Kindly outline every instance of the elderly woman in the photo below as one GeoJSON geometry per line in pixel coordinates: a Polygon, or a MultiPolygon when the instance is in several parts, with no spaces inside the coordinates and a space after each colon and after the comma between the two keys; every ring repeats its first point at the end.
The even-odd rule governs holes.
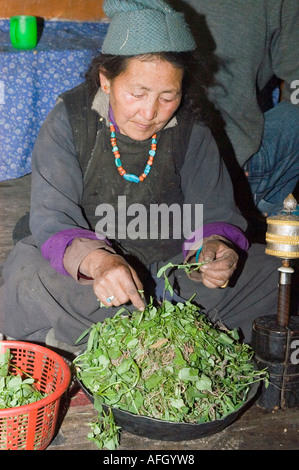
{"type": "Polygon", "coordinates": [[[54,345],[73,346],[82,332],[93,323],[115,314],[121,304],[131,309],[144,309],[147,295],[161,296],[161,287],[156,276],[157,270],[170,261],[177,264],[189,261],[205,261],[200,270],[188,275],[182,270],[175,270],[169,278],[175,288],[175,299],[188,299],[195,293],[195,300],[212,320],[220,320],[230,328],[239,327],[246,341],[250,341],[252,319],[275,312],[277,273],[275,260],[265,255],[262,245],[249,248],[244,232],[247,224],[234,204],[232,185],[209,128],[202,122],[192,84],[195,44],[182,16],[160,0],[108,1],[103,5],[111,22],[100,56],[93,61],[85,83],[61,96],[41,129],[35,147],[32,162],[32,194],[30,220],[31,236],[20,241],[9,256],[4,271],[5,282],[1,289],[0,331],[11,337],[54,345]]]}

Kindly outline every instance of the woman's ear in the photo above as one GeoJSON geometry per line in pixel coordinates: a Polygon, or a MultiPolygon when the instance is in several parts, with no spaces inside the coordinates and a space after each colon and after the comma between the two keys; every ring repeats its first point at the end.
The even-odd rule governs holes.
{"type": "Polygon", "coordinates": [[[107,94],[109,94],[110,90],[110,82],[102,71],[100,71],[99,74],[100,82],[102,91],[107,94]]]}

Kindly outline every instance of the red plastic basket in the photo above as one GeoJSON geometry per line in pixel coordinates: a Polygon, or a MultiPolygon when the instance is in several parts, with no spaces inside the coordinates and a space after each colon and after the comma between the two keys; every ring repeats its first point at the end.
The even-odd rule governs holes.
{"type": "Polygon", "coordinates": [[[47,348],[30,343],[15,341],[0,341],[0,354],[10,349],[12,356],[12,363],[38,381],[37,388],[43,393],[48,394],[45,398],[30,404],[17,407],[4,409],[0,410],[0,450],[43,450],[48,446],[54,436],[60,400],[61,397],[66,390],[70,382],[70,370],[68,366],[61,356],[47,348]]]}

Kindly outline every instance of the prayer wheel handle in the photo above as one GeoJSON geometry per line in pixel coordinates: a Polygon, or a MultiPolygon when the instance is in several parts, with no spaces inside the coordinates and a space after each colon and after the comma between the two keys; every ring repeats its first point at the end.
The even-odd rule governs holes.
{"type": "Polygon", "coordinates": [[[278,292],[277,322],[281,326],[288,326],[289,322],[290,310],[291,286],[291,276],[294,271],[294,269],[289,266],[289,261],[284,259],[282,267],[277,268],[280,274],[278,292]]]}

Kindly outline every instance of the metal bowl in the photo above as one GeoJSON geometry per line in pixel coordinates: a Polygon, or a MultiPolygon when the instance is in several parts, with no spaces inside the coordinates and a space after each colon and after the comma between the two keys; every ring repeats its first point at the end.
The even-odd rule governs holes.
{"type": "MultiPolygon", "coordinates": [[[[194,423],[174,422],[166,421],[144,416],[138,415],[112,407],[115,422],[123,430],[139,436],[157,440],[168,441],[179,441],[196,439],[212,435],[221,431],[234,422],[250,405],[253,401],[261,384],[257,382],[251,385],[246,401],[238,409],[221,419],[199,424],[194,423]]],[[[86,388],[81,381],[77,378],[80,385],[87,397],[94,403],[94,397],[86,388]]],[[[103,409],[108,409],[108,405],[103,405],[103,409]]]]}

